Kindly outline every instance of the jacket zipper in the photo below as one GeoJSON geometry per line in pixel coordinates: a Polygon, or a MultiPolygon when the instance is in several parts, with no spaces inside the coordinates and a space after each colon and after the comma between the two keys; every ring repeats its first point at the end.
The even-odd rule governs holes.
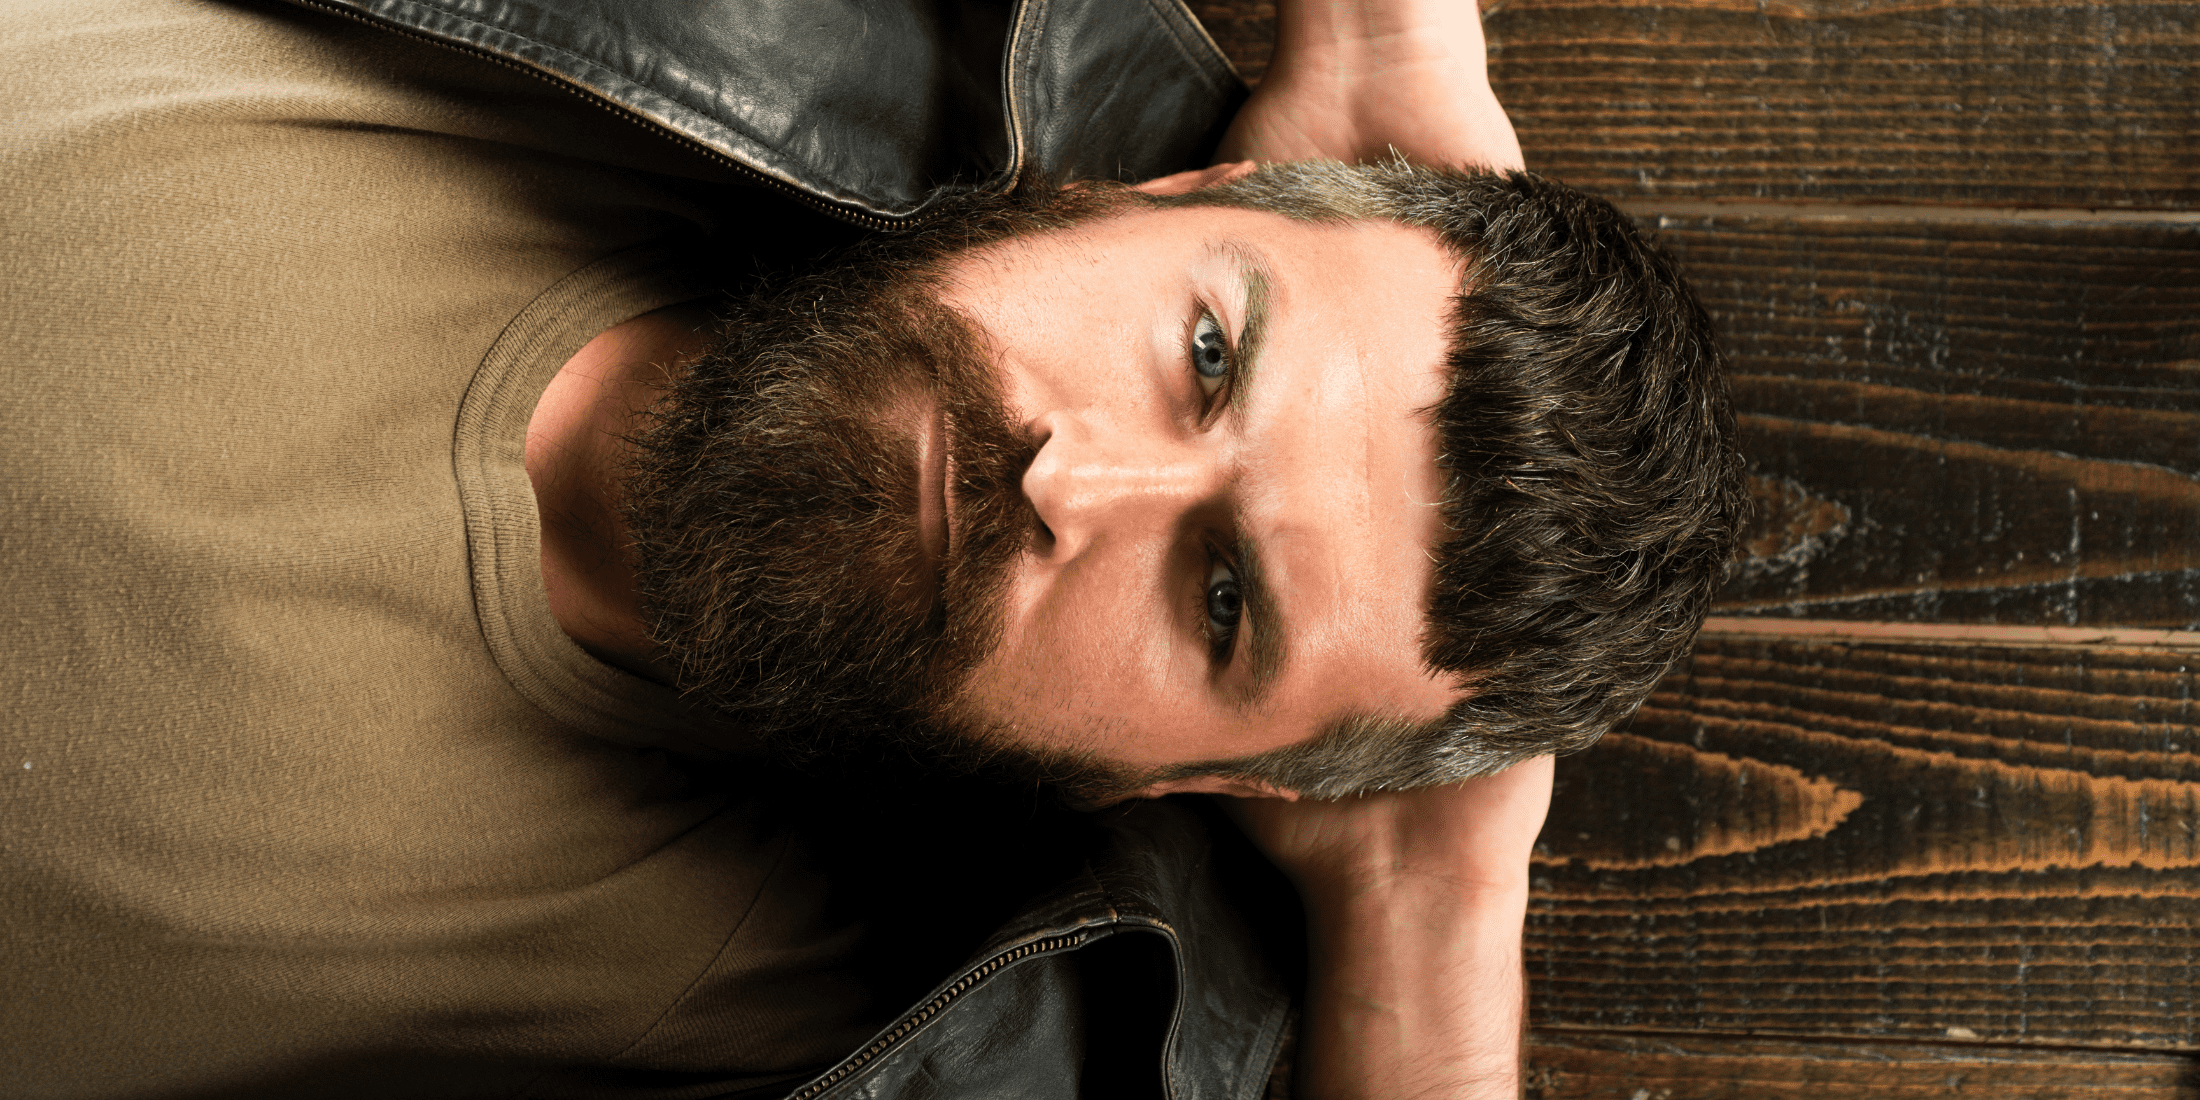
{"type": "Polygon", "coordinates": [[[549,72],[519,64],[485,48],[445,39],[323,0],[290,0],[290,2],[477,58],[548,83],[647,130],[674,141],[743,176],[829,216],[866,228],[881,231],[914,227],[927,219],[925,214],[894,220],[851,210],[756,169],[696,139],[665,126],[597,92],[549,72]]]}
{"type": "Polygon", "coordinates": [[[931,1000],[917,1009],[897,1026],[786,1100],[813,1100],[893,1049],[901,1041],[942,1011],[959,996],[993,973],[1017,961],[1036,955],[1081,946],[1089,936],[1089,932],[1078,932],[1034,941],[997,955],[967,973],[931,1000]]]}

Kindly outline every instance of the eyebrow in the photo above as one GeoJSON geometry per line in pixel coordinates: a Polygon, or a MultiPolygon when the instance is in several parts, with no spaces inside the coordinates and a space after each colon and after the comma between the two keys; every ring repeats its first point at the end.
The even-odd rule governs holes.
{"type": "MultiPolygon", "coordinates": [[[[1240,534],[1234,547],[1240,591],[1251,617],[1250,667],[1254,688],[1250,703],[1259,701],[1279,676],[1286,659],[1284,623],[1263,570],[1257,544],[1243,533],[1247,526],[1240,516],[1235,525],[1240,534]]],[[[1269,317],[1274,282],[1272,269],[1263,255],[1248,243],[1232,239],[1219,244],[1237,268],[1244,289],[1243,322],[1234,349],[1231,415],[1241,413],[1245,392],[1254,380],[1269,317]]]]}
{"type": "Polygon", "coordinates": [[[1244,289],[1243,322],[1233,348],[1232,411],[1242,407],[1237,399],[1241,391],[1251,386],[1256,375],[1267,327],[1274,282],[1272,269],[1263,254],[1243,241],[1232,239],[1220,242],[1219,250],[1228,256],[1237,270],[1244,289]]]}
{"type": "Polygon", "coordinates": [[[1241,535],[1233,548],[1240,593],[1250,614],[1252,629],[1248,644],[1253,693],[1249,702],[1257,702],[1264,696],[1280,674],[1286,657],[1284,626],[1263,569],[1257,547],[1252,540],[1241,535]]]}

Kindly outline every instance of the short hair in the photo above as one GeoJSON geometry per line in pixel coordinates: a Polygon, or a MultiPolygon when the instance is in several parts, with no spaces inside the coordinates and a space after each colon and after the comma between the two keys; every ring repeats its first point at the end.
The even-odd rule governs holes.
{"type": "Polygon", "coordinates": [[[1179,765],[1149,779],[1220,775],[1260,780],[1316,798],[1438,784],[1489,774],[1536,755],[1583,749],[1636,709],[1668,667],[1689,649],[1733,555],[1747,507],[1723,364],[1708,318],[1674,264],[1609,203],[1528,172],[1458,172],[1399,161],[1364,165],[1316,162],[1267,165],[1242,178],[1156,203],[1258,209],[1313,223],[1377,218],[1432,231],[1464,270],[1448,319],[1447,392],[1432,410],[1447,487],[1421,653],[1429,671],[1460,676],[1469,692],[1433,723],[1371,713],[1347,719],[1313,740],[1245,758],[1179,765]]]}

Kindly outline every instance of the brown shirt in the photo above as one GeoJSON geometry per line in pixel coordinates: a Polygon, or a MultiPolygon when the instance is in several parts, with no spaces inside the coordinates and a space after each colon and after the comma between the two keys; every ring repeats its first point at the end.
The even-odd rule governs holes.
{"type": "Polygon", "coordinates": [[[853,933],[824,914],[824,889],[764,802],[696,783],[676,753],[727,749],[693,742],[668,692],[594,662],[557,630],[543,595],[522,431],[555,369],[599,330],[709,287],[667,248],[719,228],[694,188],[649,168],[645,134],[541,81],[358,25],[278,5],[176,0],[13,0],[0,8],[0,311],[9,381],[0,392],[0,562],[6,581],[0,801],[0,1093],[13,1097],[566,1094],[583,1086],[544,1074],[583,1065],[718,1073],[735,1086],[799,1074],[861,1043],[877,1008],[845,972],[853,933]]]}

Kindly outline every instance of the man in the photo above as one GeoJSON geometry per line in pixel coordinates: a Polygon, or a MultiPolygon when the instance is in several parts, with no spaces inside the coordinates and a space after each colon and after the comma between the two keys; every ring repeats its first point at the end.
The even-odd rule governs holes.
{"type": "MultiPolygon", "coordinates": [[[[1051,777],[1094,801],[1188,790],[1250,795],[1243,820],[1306,893],[1317,947],[1301,1077],[1313,1096],[1510,1087],[1525,863],[1548,777],[1534,762],[1472,785],[1334,802],[1284,800],[1467,778],[1590,736],[1626,709],[1698,617],[1734,502],[1714,372],[1668,275],[1604,215],[1531,181],[1448,182],[1412,173],[1247,172],[1233,161],[1120,190],[1019,188],[1005,203],[926,199],[927,225],[817,277],[738,301],[716,342],[684,308],[724,280],[666,241],[768,238],[660,141],[574,113],[556,91],[311,14],[150,3],[19,17],[13,49],[42,63],[8,155],[30,212],[12,235],[11,342],[29,369],[9,410],[20,695],[10,926],[21,962],[10,1079],[52,1096],[363,1090],[542,1093],[791,1087],[880,1026],[867,937],[835,908],[846,883],[815,850],[834,810],[776,795],[753,742],[809,757],[924,733],[915,751],[1051,777]],[[1502,376],[1507,361],[1559,362],[1614,383],[1619,408],[1576,419],[1502,376]],[[1525,272],[1582,228],[1612,238],[1624,271],[1525,272]],[[1616,287],[1617,314],[1574,309],[1590,274],[1616,287]],[[1568,524],[1620,514],[1667,517],[1565,540],[1568,524]],[[1509,418],[1511,451],[1462,449],[1509,418]],[[1478,220],[1508,203],[1558,217],[1478,220]],[[1427,187],[1481,198],[1417,206],[1427,187]],[[1516,280],[1512,298],[1455,291],[1516,280]],[[1626,403],[1667,430],[1633,432],[1626,403]]],[[[1413,42],[1286,9],[1277,70],[1224,152],[1362,154],[1326,126],[1355,111],[1323,100],[1360,62],[1314,41],[1413,42]]],[[[1490,125],[1478,96],[1378,83],[1490,125]]],[[[1457,51],[1473,20],[1405,12],[1457,51]]],[[[1411,49],[1379,71],[1456,70],[1411,49]]]]}

